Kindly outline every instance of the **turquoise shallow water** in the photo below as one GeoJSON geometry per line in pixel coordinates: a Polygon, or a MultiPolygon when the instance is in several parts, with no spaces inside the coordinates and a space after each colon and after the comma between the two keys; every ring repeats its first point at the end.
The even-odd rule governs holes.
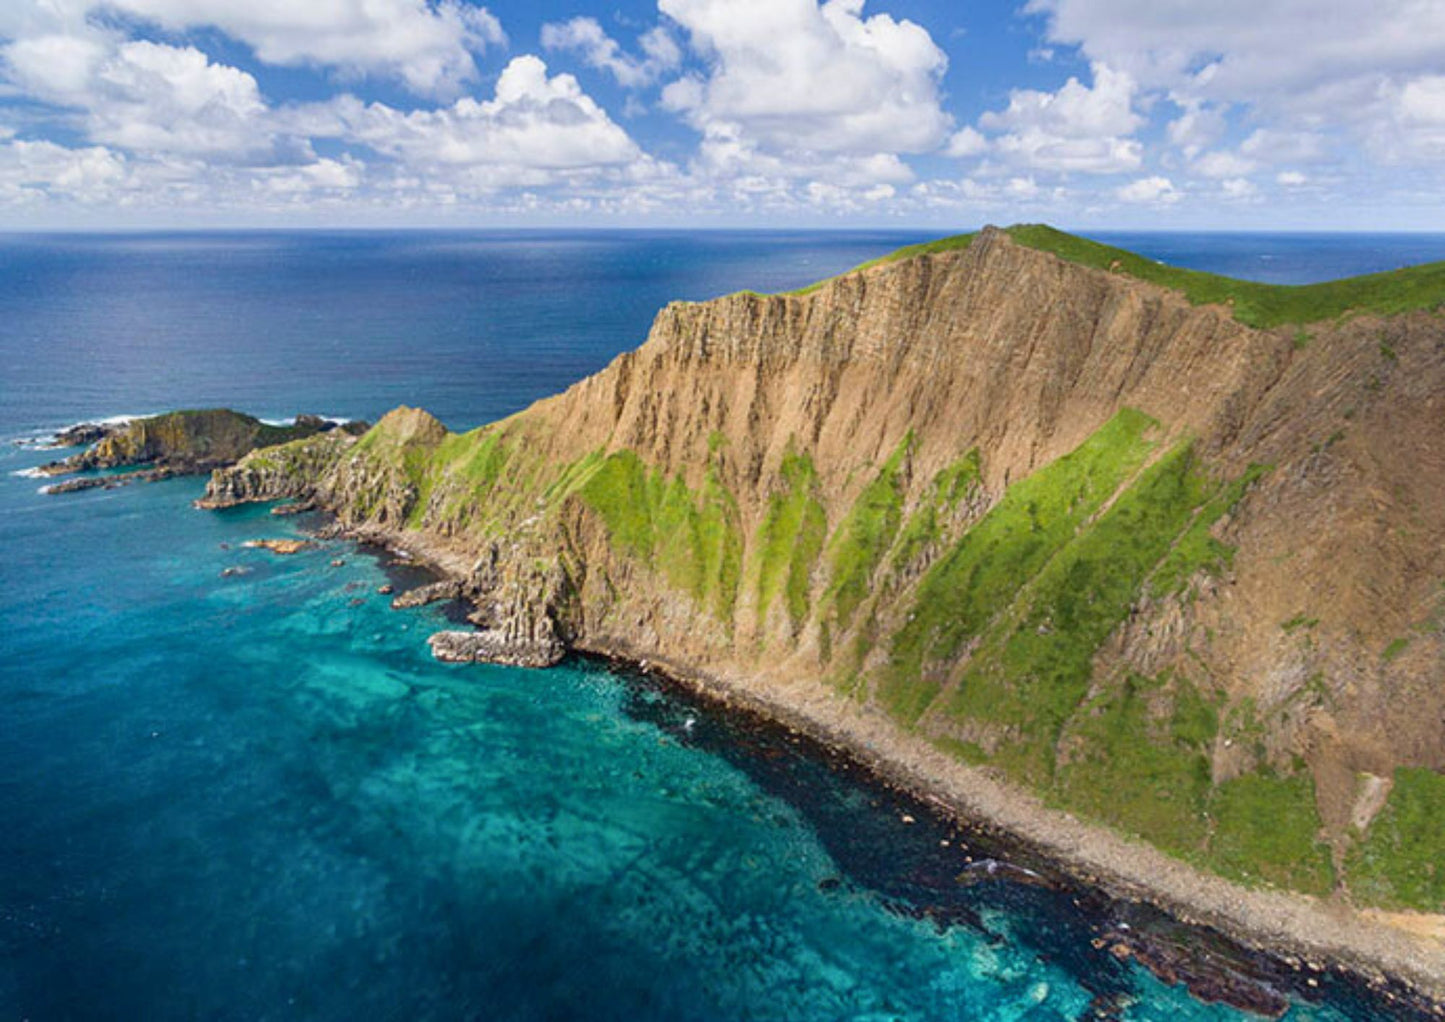
{"type": "MultiPolygon", "coordinates": [[[[1087,896],[989,876],[968,860],[989,850],[804,742],[599,663],[575,662],[548,672],[437,665],[422,640],[444,621],[445,607],[394,613],[376,589],[390,579],[384,557],[335,542],[289,558],[240,547],[247,538],[288,535],[303,524],[252,509],[213,515],[192,510],[198,479],[48,498],[15,472],[48,456],[7,444],[0,451],[0,934],[0,1018],[241,1019],[659,1018],[1072,1020],[1091,1017],[1096,995],[1119,995],[1118,1019],[1234,1019],[1241,1013],[1199,1002],[1089,944],[1115,910],[1087,896]]],[[[158,400],[156,374],[189,393],[224,391],[225,367],[201,354],[137,375],[135,401],[158,400]]],[[[1384,1008],[1328,981],[1320,1004],[1295,1006],[1292,1019],[1387,1019],[1384,1008]]],[[[323,407],[374,415],[377,380],[362,361],[323,407]]],[[[109,384],[82,362],[52,379],[56,404],[69,410],[109,384]]],[[[11,393],[1,412],[9,436],[72,419],[11,393]]],[[[470,380],[480,403],[503,407],[516,396],[482,373],[470,380]]],[[[282,411],[320,393],[312,379],[289,391],[281,373],[272,398],[282,411]]],[[[818,258],[857,262],[854,248],[820,246],[818,258]]],[[[11,321],[0,332],[11,356],[26,340],[11,321]]],[[[547,385],[555,368],[537,366],[533,386],[547,385]]],[[[133,407],[117,392],[109,410],[133,407]]]]}

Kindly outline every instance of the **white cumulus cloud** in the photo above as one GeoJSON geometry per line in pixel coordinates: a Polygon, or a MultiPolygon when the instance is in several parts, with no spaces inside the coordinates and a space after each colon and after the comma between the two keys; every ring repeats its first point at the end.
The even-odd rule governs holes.
{"type": "Polygon", "coordinates": [[[705,134],[722,131],[772,154],[897,154],[933,151],[943,143],[952,125],[940,102],[939,85],[948,60],[923,26],[885,14],[865,16],[863,0],[701,0],[660,0],[659,9],[686,32],[693,48],[707,63],[707,74],[679,79],[664,88],[663,103],[705,134]]]}
{"type": "Polygon", "coordinates": [[[1209,178],[1236,178],[1253,172],[1257,165],[1255,161],[1235,153],[1221,150],[1204,154],[1194,161],[1193,168],[1197,173],[1209,178]]]}
{"type": "Polygon", "coordinates": [[[172,32],[211,26],[250,46],[263,63],[287,66],[309,64],[397,78],[413,91],[424,94],[447,94],[478,75],[471,52],[506,41],[501,25],[487,9],[453,0],[433,4],[423,0],[107,0],[89,6],[119,11],[154,22],[172,32]]]}
{"type": "Polygon", "coordinates": [[[1072,76],[1058,91],[1012,90],[1007,108],[982,115],[978,125],[986,131],[1002,133],[990,141],[993,151],[1014,164],[1042,171],[1110,174],[1139,169],[1143,158],[1143,144],[1131,137],[1145,121],[1134,109],[1135,83],[1129,75],[1098,62],[1092,67],[1093,85],[1088,87],[1072,76]]]}
{"type": "Polygon", "coordinates": [[[1250,199],[1257,195],[1258,189],[1251,181],[1245,178],[1230,178],[1222,181],[1220,186],[1223,194],[1227,199],[1236,200],[1250,199]]]}
{"type": "Polygon", "coordinates": [[[1412,78],[1400,84],[1392,84],[1381,89],[1381,111],[1371,128],[1371,142],[1376,154],[1387,161],[1415,160],[1437,164],[1445,155],[1445,75],[1429,74],[1412,78]]]}
{"type": "Polygon", "coordinates": [[[1252,133],[1239,147],[1240,153],[1249,158],[1267,163],[1311,163],[1328,159],[1330,148],[1328,141],[1320,132],[1308,130],[1261,128],[1252,133]]]}
{"type": "Polygon", "coordinates": [[[124,156],[101,146],[70,148],[47,141],[32,141],[13,139],[0,143],[0,203],[7,204],[41,201],[54,196],[92,204],[110,201],[127,180],[127,168],[124,156]]]}
{"type": "Polygon", "coordinates": [[[196,47],[128,37],[118,24],[57,16],[6,24],[13,11],[0,12],[0,28],[16,33],[0,44],[0,75],[6,87],[42,109],[49,121],[90,144],[70,148],[6,132],[3,199],[90,201],[103,192],[118,205],[170,204],[217,209],[259,201],[267,208],[310,201],[453,202],[510,188],[577,189],[608,181],[616,192],[656,186],[673,171],[648,157],[569,74],[552,75],[536,56],[518,57],[505,66],[490,96],[466,96],[444,105],[401,108],[344,94],[310,104],[273,104],[251,73],[213,59],[196,47]],[[323,139],[329,150],[319,157],[312,144],[323,139]]]}
{"type": "Polygon", "coordinates": [[[566,22],[544,24],[540,38],[544,48],[577,52],[589,66],[609,72],[623,87],[636,88],[651,84],[663,73],[677,68],[682,58],[681,49],[668,31],[661,26],[654,27],[640,38],[641,57],[626,53],[618,42],[607,34],[595,18],[576,17],[566,22]]]}
{"type": "MultiPolygon", "coordinates": [[[[1125,70],[1146,89],[1167,90],[1189,118],[1190,113],[1237,105],[1273,131],[1341,132],[1356,139],[1371,139],[1380,120],[1390,120],[1409,82],[1438,73],[1445,64],[1445,4],[1432,0],[1379,0],[1320,4],[1314,0],[1220,0],[1166,3],[1137,0],[1029,0],[1025,10],[1047,17],[1046,35],[1051,42],[1078,45],[1089,58],[1125,70]]],[[[1392,151],[1397,155],[1430,159],[1434,153],[1431,125],[1402,118],[1394,127],[1392,151]]]]}
{"type": "Polygon", "coordinates": [[[81,36],[51,35],[21,39],[0,48],[0,59],[11,82],[32,98],[76,110],[90,140],[135,151],[222,156],[233,159],[275,158],[276,139],[265,124],[267,109],[254,78],[242,70],[213,62],[198,49],[137,40],[123,42],[108,33],[94,32],[81,36]]]}
{"type": "Polygon", "coordinates": [[[1116,189],[1115,194],[1120,200],[1130,203],[1163,205],[1175,203],[1182,198],[1182,194],[1169,179],[1161,176],[1152,176],[1139,179],[1116,189]]]}
{"type": "Polygon", "coordinates": [[[971,126],[965,126],[958,131],[950,138],[946,151],[947,155],[956,158],[966,158],[980,155],[988,150],[989,142],[981,133],[971,126]]]}
{"type": "Polygon", "coordinates": [[[445,108],[404,112],[381,103],[366,103],[349,96],[294,112],[290,122],[309,137],[331,137],[363,145],[416,169],[451,168],[452,172],[469,172],[472,182],[489,187],[548,184],[559,173],[622,167],[645,159],[637,145],[567,73],[549,76],[545,63],[534,55],[514,58],[499,76],[494,97],[484,101],[466,97],[445,108]]]}

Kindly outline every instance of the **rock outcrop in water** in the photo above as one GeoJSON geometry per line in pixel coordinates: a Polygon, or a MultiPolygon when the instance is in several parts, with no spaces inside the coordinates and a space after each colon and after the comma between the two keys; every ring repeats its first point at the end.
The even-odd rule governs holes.
{"type": "Polygon", "coordinates": [[[40,472],[54,477],[88,471],[143,467],[142,472],[74,480],[48,488],[50,493],[58,493],[194,474],[229,466],[253,450],[336,430],[354,435],[366,431],[366,423],[338,424],[314,415],[300,415],[289,425],[277,426],[228,409],[178,411],[130,421],[118,426],[88,425],[65,432],[63,439],[91,444],[84,451],[40,467],[40,472]]]}
{"type": "Polygon", "coordinates": [[[498,424],[455,436],[425,412],[399,408],[358,439],[332,433],[257,452],[212,477],[204,507],[285,497],[318,502],[348,527],[424,545],[467,569],[459,574],[487,632],[433,643],[448,658],[548,663],[570,648],[661,660],[762,693],[826,689],[1062,805],[1229,877],[1363,903],[1445,912],[1445,876],[1436,863],[1445,806],[1445,468],[1445,320],[1437,308],[1248,327],[1228,304],[1196,305],[1178,291],[1040,250],[988,228],[964,248],[885,263],[796,295],[741,294],[663,309],[646,343],[570,389],[498,424]]]}
{"type": "Polygon", "coordinates": [[[428,605],[432,603],[458,600],[466,596],[466,586],[458,579],[444,579],[408,590],[395,597],[391,602],[392,609],[409,609],[428,605]]]}

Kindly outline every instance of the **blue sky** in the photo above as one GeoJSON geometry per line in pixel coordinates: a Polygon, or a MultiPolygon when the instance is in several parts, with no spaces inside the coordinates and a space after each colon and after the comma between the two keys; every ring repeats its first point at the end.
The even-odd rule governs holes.
{"type": "Polygon", "coordinates": [[[1078,228],[1445,229],[1445,0],[802,0],[497,0],[484,6],[465,0],[5,0],[0,5],[0,229],[207,226],[882,226],[948,228],[1039,220],[1078,228]]]}

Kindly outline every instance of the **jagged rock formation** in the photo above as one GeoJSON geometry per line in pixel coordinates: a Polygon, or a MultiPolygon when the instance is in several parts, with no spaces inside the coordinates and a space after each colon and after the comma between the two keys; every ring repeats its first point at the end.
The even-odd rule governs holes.
{"type": "Polygon", "coordinates": [[[290,442],[261,448],[226,472],[213,474],[204,498],[196,502],[199,508],[215,510],[259,500],[272,500],[286,497],[308,500],[316,487],[316,483],[335,463],[341,452],[356,439],[351,430],[333,430],[301,442],[290,442]]]}
{"type": "Polygon", "coordinates": [[[444,579],[439,581],[408,590],[394,598],[391,602],[392,609],[409,609],[423,606],[436,602],[460,600],[466,593],[465,585],[459,580],[451,579],[444,579]]]}
{"type": "Polygon", "coordinates": [[[455,631],[443,631],[432,634],[428,640],[434,656],[443,661],[452,663],[485,662],[537,668],[553,666],[562,659],[566,649],[555,636],[547,635],[539,639],[511,634],[495,628],[469,632],[455,631]]]}
{"type": "Polygon", "coordinates": [[[645,344],[567,391],[506,420],[459,437],[420,410],[396,410],[358,440],[332,434],[258,452],[212,478],[205,506],[287,497],[318,501],[352,529],[401,537],[458,566],[486,637],[437,640],[446,655],[547,663],[570,647],[677,662],[766,691],[809,678],[876,709],[959,757],[989,766],[1067,806],[1229,876],[1371,903],[1445,909],[1445,873],[1434,864],[1445,801],[1445,691],[1439,684],[1445,624],[1445,320],[1437,308],[1261,329],[1244,326],[1227,305],[1193,305],[1181,292],[1056,256],[986,228],[965,248],[882,264],[795,296],[741,295],[665,308],[645,344]]]}
{"type": "MultiPolygon", "coordinates": [[[[66,431],[60,439],[72,445],[91,443],[84,451],[40,467],[42,474],[58,476],[93,470],[145,466],[145,471],[121,476],[84,478],[54,485],[47,492],[60,493],[137,481],[153,481],[179,475],[206,472],[233,464],[252,450],[332,431],[337,424],[315,415],[300,415],[289,426],[273,426],[253,417],[227,409],[179,411],[130,421],[116,426],[89,424],[66,431]]],[[[347,423],[341,430],[355,434],[366,431],[366,423],[347,423]]]]}

